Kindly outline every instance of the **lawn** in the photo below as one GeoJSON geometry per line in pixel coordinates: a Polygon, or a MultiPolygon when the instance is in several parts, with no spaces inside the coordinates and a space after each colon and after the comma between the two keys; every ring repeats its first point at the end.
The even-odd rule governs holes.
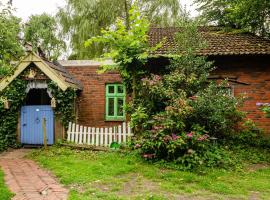
{"type": "Polygon", "coordinates": [[[60,148],[52,147],[46,152],[42,150],[36,150],[30,156],[44,167],[49,169],[58,177],[60,181],[70,189],[70,195],[69,200],[83,200],[102,199],[106,200],[121,199],[184,199],[197,199],[201,200],[206,199],[269,199],[270,195],[270,165],[266,164],[256,164],[250,165],[242,170],[233,170],[229,171],[220,169],[210,170],[203,173],[188,172],[163,168],[146,162],[133,155],[116,152],[98,152],[71,150],[67,148],[60,148]]]}
{"type": "Polygon", "coordinates": [[[0,199],[3,200],[7,200],[11,199],[11,198],[13,195],[8,189],[5,184],[4,181],[4,175],[2,171],[0,169],[0,199]]]}

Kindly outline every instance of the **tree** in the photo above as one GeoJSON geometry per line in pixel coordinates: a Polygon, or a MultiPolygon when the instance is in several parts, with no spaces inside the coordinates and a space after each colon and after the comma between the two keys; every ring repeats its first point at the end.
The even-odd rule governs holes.
{"type": "MultiPolygon", "coordinates": [[[[62,28],[63,35],[68,35],[71,42],[72,54],[71,58],[84,59],[100,56],[105,48],[102,44],[93,44],[84,48],[83,44],[87,39],[101,34],[101,30],[114,25],[118,17],[124,19],[126,28],[129,29],[130,23],[128,12],[135,1],[132,0],[66,0],[67,6],[59,10],[58,14],[62,28]]],[[[180,5],[178,0],[143,0],[136,2],[142,15],[146,16],[153,24],[162,25],[173,25],[181,13],[180,5]]]]}
{"type": "Polygon", "coordinates": [[[136,85],[146,72],[145,67],[145,63],[147,62],[148,54],[160,46],[159,45],[153,48],[149,46],[147,33],[150,25],[148,21],[145,17],[141,17],[139,11],[137,7],[133,7],[130,11],[129,16],[129,31],[126,27],[126,21],[119,19],[117,20],[115,28],[113,26],[108,30],[102,30],[100,36],[93,37],[86,41],[85,45],[89,46],[93,44],[105,44],[108,48],[108,52],[103,55],[107,58],[112,58],[117,65],[109,66],[103,66],[103,71],[111,70],[115,70],[115,69],[119,71],[127,88],[129,92],[133,91],[133,98],[135,98],[136,89],[136,85]]]}
{"type": "Polygon", "coordinates": [[[1,5],[1,2],[0,5],[0,75],[6,74],[9,68],[10,61],[14,60],[18,60],[23,53],[22,48],[19,37],[20,29],[20,19],[12,15],[12,11],[10,6],[8,5],[1,5]]]}
{"type": "Polygon", "coordinates": [[[269,37],[270,35],[270,1],[266,0],[255,0],[257,1],[251,0],[195,0],[195,3],[199,6],[199,10],[202,11],[201,16],[208,22],[231,28],[237,28],[246,30],[262,36],[269,37]]]}
{"type": "Polygon", "coordinates": [[[29,42],[32,44],[34,52],[35,50],[36,52],[39,46],[44,52],[48,58],[48,59],[53,60],[57,59],[66,48],[66,46],[65,42],[61,39],[60,38],[57,32],[59,31],[57,23],[54,17],[44,13],[45,14],[37,15],[32,15],[25,25],[24,26],[24,38],[25,42],[29,42]]]}

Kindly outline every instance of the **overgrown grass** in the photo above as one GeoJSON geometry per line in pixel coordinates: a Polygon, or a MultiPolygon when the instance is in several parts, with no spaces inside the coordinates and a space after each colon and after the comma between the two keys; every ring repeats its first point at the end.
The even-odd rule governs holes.
{"type": "Polygon", "coordinates": [[[3,200],[10,200],[13,195],[8,189],[5,184],[4,181],[4,175],[2,171],[0,169],[0,199],[3,200]]]}
{"type": "MultiPolygon", "coordinates": [[[[47,151],[39,150],[32,153],[31,157],[37,161],[43,166],[51,170],[60,180],[60,181],[71,189],[69,200],[106,199],[106,200],[115,199],[188,199],[192,197],[200,199],[208,198],[215,199],[229,199],[227,198],[242,199],[256,198],[259,199],[269,199],[270,195],[270,165],[266,163],[259,164],[263,159],[258,159],[257,164],[251,164],[255,160],[246,161],[246,168],[239,170],[235,170],[213,169],[202,172],[191,172],[162,168],[161,165],[155,165],[145,162],[136,156],[128,153],[79,151],[63,148],[52,147],[47,151]]],[[[246,154],[240,151],[237,156],[246,154]]],[[[243,158],[239,158],[239,162],[242,162],[243,158]]],[[[269,151],[267,155],[262,155],[270,157],[269,151]]]]}

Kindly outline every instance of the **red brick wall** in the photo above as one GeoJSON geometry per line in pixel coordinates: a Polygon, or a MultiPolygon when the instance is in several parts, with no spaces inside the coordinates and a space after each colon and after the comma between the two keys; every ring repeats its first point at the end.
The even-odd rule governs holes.
{"type": "MultiPolygon", "coordinates": [[[[220,75],[230,77],[232,76],[236,78],[234,82],[230,82],[234,89],[234,95],[244,94],[247,98],[244,104],[243,111],[247,112],[247,116],[257,123],[259,127],[263,128],[268,132],[270,132],[270,119],[265,117],[265,116],[259,109],[256,103],[270,103],[270,57],[249,57],[245,56],[239,57],[228,56],[226,57],[216,57],[210,59],[215,60],[215,65],[217,68],[213,71],[212,75],[220,75]]],[[[78,122],[83,125],[92,126],[108,126],[118,124],[120,122],[109,122],[105,121],[105,83],[111,83],[122,82],[119,74],[115,73],[97,74],[96,72],[98,67],[87,67],[83,66],[81,67],[67,67],[68,70],[82,83],[84,88],[79,97],[79,109],[78,122]]]]}
{"type": "Polygon", "coordinates": [[[74,77],[82,83],[83,87],[83,91],[79,94],[78,103],[78,123],[87,126],[102,127],[106,126],[117,125],[121,123],[119,122],[105,121],[105,83],[117,83],[121,82],[120,74],[113,72],[102,74],[98,74],[97,71],[98,67],[90,66],[89,67],[85,66],[77,66],[75,67],[66,67],[69,72],[74,75],[74,77]]]}
{"type": "Polygon", "coordinates": [[[264,57],[250,57],[244,56],[240,57],[215,58],[217,69],[212,73],[216,75],[221,75],[229,77],[231,76],[235,76],[237,82],[230,82],[230,84],[234,89],[234,96],[243,95],[247,98],[242,109],[244,111],[247,113],[247,117],[253,120],[259,127],[264,129],[266,132],[270,133],[270,118],[266,118],[264,113],[260,110],[256,103],[270,103],[270,58],[264,57]]]}

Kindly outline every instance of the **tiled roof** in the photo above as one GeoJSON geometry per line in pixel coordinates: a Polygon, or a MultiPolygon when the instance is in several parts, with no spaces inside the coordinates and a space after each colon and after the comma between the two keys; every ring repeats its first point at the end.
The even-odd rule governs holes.
{"type": "Polygon", "coordinates": [[[64,66],[62,66],[59,62],[55,61],[57,62],[50,62],[45,59],[42,58],[45,63],[58,74],[62,77],[64,78],[65,82],[69,83],[70,84],[76,85],[79,89],[82,89],[82,84],[69,73],[64,66]]]}
{"type": "MultiPolygon", "coordinates": [[[[203,49],[197,51],[197,55],[203,55],[207,56],[216,55],[270,55],[270,40],[265,39],[261,37],[248,33],[243,33],[225,32],[219,27],[200,27],[199,31],[201,35],[207,42],[207,47],[203,49]]],[[[149,37],[150,45],[154,46],[163,40],[163,38],[166,38],[164,45],[153,54],[157,55],[163,55],[177,52],[177,45],[174,39],[175,34],[182,30],[179,28],[151,28],[149,32],[149,37]]]]}

